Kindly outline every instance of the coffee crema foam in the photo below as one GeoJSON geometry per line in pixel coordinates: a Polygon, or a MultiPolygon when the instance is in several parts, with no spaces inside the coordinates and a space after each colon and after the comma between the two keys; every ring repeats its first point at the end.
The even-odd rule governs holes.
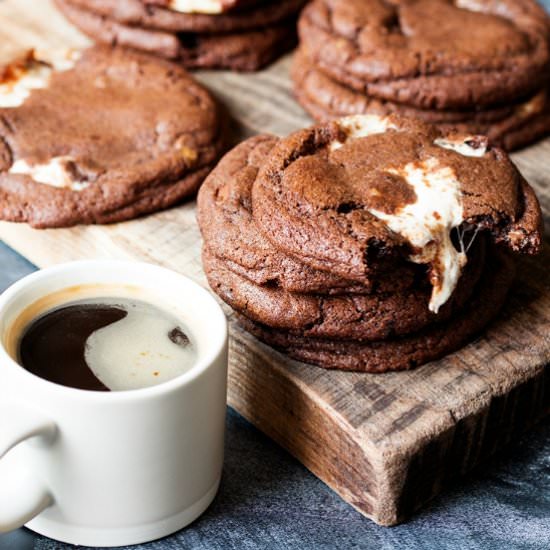
{"type": "Polygon", "coordinates": [[[190,370],[196,362],[198,354],[194,339],[184,325],[177,309],[158,300],[151,293],[137,287],[121,285],[82,285],[67,288],[41,298],[21,312],[8,327],[3,339],[7,351],[23,368],[47,380],[70,387],[101,391],[123,391],[151,387],[175,378],[190,370]]]}
{"type": "Polygon", "coordinates": [[[93,301],[85,300],[85,304],[105,305],[122,309],[126,314],[122,319],[97,330],[88,337],[85,346],[85,361],[92,372],[106,387],[113,391],[119,391],[144,388],[168,381],[188,371],[196,361],[196,350],[176,318],[159,308],[143,301],[118,300],[114,298],[99,298],[93,301]]]}

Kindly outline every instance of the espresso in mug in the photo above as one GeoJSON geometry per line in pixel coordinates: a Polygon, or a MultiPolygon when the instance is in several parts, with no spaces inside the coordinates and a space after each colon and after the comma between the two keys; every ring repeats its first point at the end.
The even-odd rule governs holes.
{"type": "Polygon", "coordinates": [[[123,391],[153,386],[172,379],[188,371],[196,361],[197,356],[196,347],[187,329],[173,311],[169,311],[158,305],[132,296],[103,296],[78,298],[78,291],[71,301],[63,302],[42,312],[23,326],[17,338],[16,359],[23,368],[42,378],[55,383],[80,389],[102,391],[123,391]]]}

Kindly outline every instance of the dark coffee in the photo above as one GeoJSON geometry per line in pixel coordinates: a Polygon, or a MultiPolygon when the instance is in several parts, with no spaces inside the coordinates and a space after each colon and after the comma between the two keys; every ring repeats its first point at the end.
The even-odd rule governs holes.
{"type": "Polygon", "coordinates": [[[35,319],[25,328],[19,341],[17,354],[19,363],[27,370],[40,377],[55,383],[80,389],[101,391],[137,389],[154,385],[171,379],[190,369],[196,358],[194,346],[176,317],[150,303],[128,298],[115,298],[108,297],[73,301],[47,311],[35,319]]]}

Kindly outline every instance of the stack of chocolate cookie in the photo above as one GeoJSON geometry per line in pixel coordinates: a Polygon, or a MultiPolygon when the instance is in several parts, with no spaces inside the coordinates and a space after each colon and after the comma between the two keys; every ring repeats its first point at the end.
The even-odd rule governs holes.
{"type": "Polygon", "coordinates": [[[144,54],[123,49],[97,46],[82,51],[30,52],[0,68],[0,220],[27,222],[36,227],[60,227],[83,223],[110,223],[129,219],[167,207],[194,194],[223,151],[225,140],[224,124],[217,105],[211,96],[179,65],[144,54]]]}
{"type": "Polygon", "coordinates": [[[296,17],[306,0],[55,0],[59,9],[70,21],[95,40],[113,45],[121,45],[149,52],[162,57],[177,61],[187,68],[203,68],[228,69],[239,71],[254,71],[274,60],[293,46],[296,41],[296,17]]]}
{"type": "Polygon", "coordinates": [[[437,128],[418,121],[392,116],[365,115],[350,117],[305,129],[281,139],[266,135],[251,138],[226,155],[204,183],[198,196],[198,220],[204,238],[203,262],[210,285],[216,293],[234,309],[241,324],[260,339],[295,358],[324,367],[374,372],[410,368],[455,350],[484,327],[500,308],[513,278],[513,256],[518,253],[536,254],[541,242],[541,214],[535,194],[502,150],[489,145],[485,138],[444,134],[437,128]]]}
{"type": "Polygon", "coordinates": [[[550,132],[550,99],[548,94],[550,78],[550,21],[545,11],[533,0],[412,0],[389,2],[382,0],[315,0],[303,10],[299,23],[300,47],[292,70],[296,96],[304,108],[319,121],[346,115],[369,113],[382,115],[395,113],[437,124],[445,132],[454,130],[465,133],[487,135],[492,142],[510,150],[523,146],[550,132]]]}

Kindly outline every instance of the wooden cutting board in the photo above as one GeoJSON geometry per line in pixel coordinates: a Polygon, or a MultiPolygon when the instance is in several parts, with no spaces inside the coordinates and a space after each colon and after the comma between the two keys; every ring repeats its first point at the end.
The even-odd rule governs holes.
{"type": "MultiPolygon", "coordinates": [[[[255,340],[235,325],[230,311],[225,308],[232,324],[228,403],[293,454],[360,512],[385,526],[399,522],[437,493],[447,481],[468,471],[550,410],[550,256],[547,249],[541,258],[525,261],[504,312],[485,334],[459,352],[409,372],[378,375],[332,372],[292,361],[255,340]]],[[[0,223],[0,238],[40,267],[83,258],[111,258],[145,260],[177,270],[206,285],[200,262],[200,235],[196,226],[194,202],[143,219],[115,225],[36,231],[24,225],[0,223]]],[[[203,72],[197,75],[228,107],[233,117],[236,140],[261,131],[284,135],[311,122],[291,97],[288,75],[289,58],[258,74],[243,75],[220,72],[203,72]]],[[[0,57],[24,46],[83,46],[89,42],[57,14],[48,1],[7,0],[0,2],[0,57]]],[[[516,162],[538,192],[548,221],[550,210],[550,139],[513,156],[516,162]]]]}

